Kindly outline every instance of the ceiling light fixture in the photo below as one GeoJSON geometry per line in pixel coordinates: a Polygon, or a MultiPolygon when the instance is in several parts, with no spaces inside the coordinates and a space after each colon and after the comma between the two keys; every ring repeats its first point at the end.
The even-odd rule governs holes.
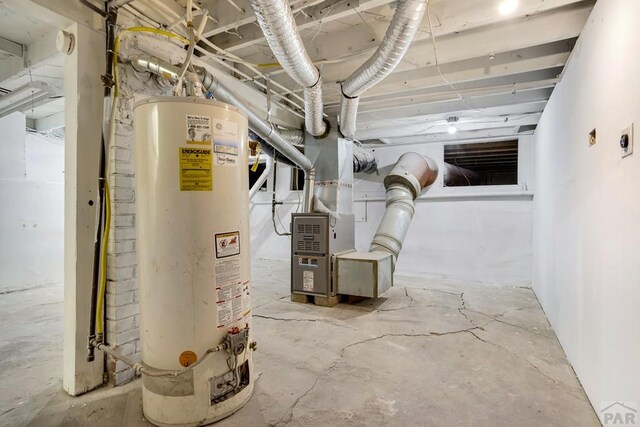
{"type": "Polygon", "coordinates": [[[516,10],[518,6],[518,0],[503,0],[499,3],[498,8],[498,12],[502,15],[504,16],[509,15],[516,11],[516,10]]]}
{"type": "Polygon", "coordinates": [[[448,125],[447,132],[452,135],[456,133],[458,129],[457,128],[454,124],[458,122],[458,118],[456,117],[449,117],[447,120],[448,125]]]}

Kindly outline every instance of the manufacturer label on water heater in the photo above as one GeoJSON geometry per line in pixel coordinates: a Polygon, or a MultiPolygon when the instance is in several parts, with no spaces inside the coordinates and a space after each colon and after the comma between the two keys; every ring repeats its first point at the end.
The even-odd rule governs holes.
{"type": "Polygon", "coordinates": [[[212,152],[211,148],[201,148],[179,147],[179,169],[180,191],[213,191],[212,178],[212,152]]]}
{"type": "Polygon", "coordinates": [[[213,130],[215,142],[214,144],[215,160],[215,164],[218,166],[236,166],[238,162],[238,156],[239,152],[238,147],[238,124],[232,121],[217,119],[213,119],[213,130]]]}

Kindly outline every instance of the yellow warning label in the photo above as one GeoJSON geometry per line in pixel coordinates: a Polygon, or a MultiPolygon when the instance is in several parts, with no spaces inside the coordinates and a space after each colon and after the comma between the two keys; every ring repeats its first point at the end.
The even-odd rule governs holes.
{"type": "Polygon", "coordinates": [[[212,182],[212,150],[208,148],[199,148],[179,147],[179,161],[180,191],[212,191],[213,187],[212,182]]]}

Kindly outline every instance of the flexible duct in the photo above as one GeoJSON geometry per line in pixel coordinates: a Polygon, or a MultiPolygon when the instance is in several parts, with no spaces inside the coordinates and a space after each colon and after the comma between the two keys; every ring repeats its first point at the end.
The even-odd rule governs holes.
{"type": "MultiPolygon", "coordinates": [[[[243,112],[248,118],[249,126],[255,133],[266,141],[282,154],[298,166],[305,173],[304,206],[305,212],[312,212],[313,188],[315,184],[315,172],[312,162],[296,148],[284,139],[271,123],[264,120],[257,114],[247,107],[210,73],[201,67],[194,67],[203,86],[219,100],[235,106],[243,112]]],[[[148,71],[166,78],[175,83],[178,76],[178,68],[174,67],[148,55],[139,55],[131,58],[130,62],[136,71],[148,71]]]]}
{"type": "Polygon", "coordinates": [[[293,14],[286,0],[250,0],[249,2],[268,43],[281,66],[293,80],[304,87],[305,107],[305,125],[308,132],[315,136],[321,136],[326,133],[327,127],[323,119],[323,107],[321,81],[320,73],[309,57],[303,44],[296,26],[293,14]]]}
{"type": "Polygon", "coordinates": [[[353,138],[356,130],[356,120],[358,105],[358,97],[388,76],[400,62],[408,49],[417,31],[426,10],[427,0],[400,0],[391,22],[380,45],[372,56],[350,76],[342,84],[342,98],[340,118],[340,130],[345,137],[353,138]]]}
{"type": "Polygon", "coordinates": [[[371,151],[366,150],[354,144],[353,147],[353,173],[365,173],[369,174],[377,172],[377,163],[376,159],[371,151]]]}
{"type": "Polygon", "coordinates": [[[290,144],[298,146],[304,146],[304,133],[301,131],[293,129],[278,129],[279,132],[290,144]]]}
{"type": "Polygon", "coordinates": [[[431,159],[412,152],[402,155],[389,174],[385,177],[384,182],[386,190],[386,210],[370,246],[369,252],[386,252],[392,255],[394,268],[415,211],[414,200],[438,178],[438,165],[431,159]]]}

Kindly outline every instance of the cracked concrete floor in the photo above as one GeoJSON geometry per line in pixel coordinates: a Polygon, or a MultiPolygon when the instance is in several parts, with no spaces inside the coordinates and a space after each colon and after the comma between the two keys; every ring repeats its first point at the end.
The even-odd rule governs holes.
{"type": "MultiPolygon", "coordinates": [[[[289,302],[288,262],[255,261],[253,275],[254,335],[259,344],[255,359],[258,376],[255,393],[247,405],[234,415],[216,424],[222,426],[383,426],[475,425],[480,426],[600,425],[532,291],[528,288],[462,283],[402,276],[396,277],[396,286],[379,299],[327,308],[289,302]]],[[[40,385],[30,384],[29,396],[17,398],[24,403],[17,405],[7,384],[2,384],[3,402],[0,413],[15,408],[0,416],[1,425],[68,426],[147,426],[141,415],[141,394],[138,380],[118,388],[107,387],[79,398],[70,398],[60,391],[59,380],[51,384],[50,372],[40,385]]],[[[0,382],[6,378],[7,361],[0,361],[0,382]]],[[[40,371],[39,362],[34,361],[33,367],[40,371]]],[[[49,357],[59,362],[60,354],[49,357]]],[[[41,330],[41,339],[49,335],[41,330]]]]}

